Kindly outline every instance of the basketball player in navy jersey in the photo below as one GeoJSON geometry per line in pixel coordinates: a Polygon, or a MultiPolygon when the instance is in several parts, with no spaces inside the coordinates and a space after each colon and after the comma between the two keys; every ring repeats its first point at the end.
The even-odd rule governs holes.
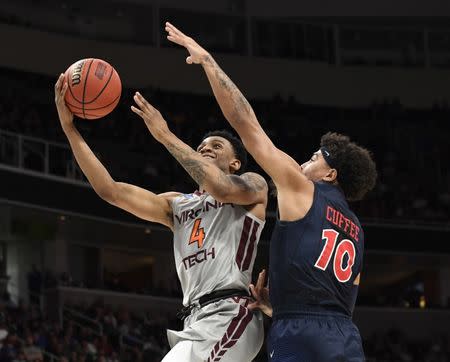
{"type": "Polygon", "coordinates": [[[307,162],[300,165],[295,160],[275,146],[261,127],[249,103],[208,52],[170,23],[165,23],[169,40],[185,47],[189,53],[187,64],[201,64],[207,76],[224,116],[240,136],[247,150],[276,184],[279,214],[271,240],[269,277],[270,285],[270,304],[267,297],[268,289],[263,287],[264,272],[260,276],[256,287],[250,287],[257,300],[253,305],[274,318],[268,341],[268,354],[271,361],[327,362],[332,361],[364,361],[364,356],[360,335],[351,319],[357,295],[364,248],[364,234],[358,219],[348,206],[347,201],[359,200],[374,187],[377,174],[375,164],[367,150],[354,143],[346,136],[334,133],[327,133],[322,137],[320,147],[307,162]]]}

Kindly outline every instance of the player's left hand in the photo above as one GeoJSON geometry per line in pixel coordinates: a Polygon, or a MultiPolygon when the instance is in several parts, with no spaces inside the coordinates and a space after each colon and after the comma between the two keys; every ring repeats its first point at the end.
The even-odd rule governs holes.
{"type": "Polygon", "coordinates": [[[166,21],[165,28],[168,34],[166,38],[170,41],[186,48],[190,55],[186,59],[186,63],[191,64],[201,64],[207,60],[210,54],[193,39],[183,33],[173,25],[166,21]]]}
{"type": "Polygon", "coordinates": [[[133,98],[136,103],[137,107],[133,105],[131,106],[131,110],[138,115],[144,120],[147,127],[152,135],[156,140],[161,141],[162,137],[170,132],[166,120],[162,116],[160,112],[155,108],[138,92],[136,92],[133,98]]]}
{"type": "Polygon", "coordinates": [[[65,102],[65,95],[68,88],[68,84],[65,78],[63,73],[61,73],[55,85],[55,102],[57,109],[58,114],[62,128],[65,129],[70,126],[73,125],[73,121],[74,117],[73,115],[67,106],[65,102]]]}
{"type": "Polygon", "coordinates": [[[259,274],[258,279],[256,285],[250,284],[249,288],[255,301],[249,304],[248,307],[251,310],[258,309],[262,311],[262,312],[270,317],[272,316],[273,310],[269,298],[269,288],[264,286],[266,274],[266,270],[262,270],[259,274]]]}

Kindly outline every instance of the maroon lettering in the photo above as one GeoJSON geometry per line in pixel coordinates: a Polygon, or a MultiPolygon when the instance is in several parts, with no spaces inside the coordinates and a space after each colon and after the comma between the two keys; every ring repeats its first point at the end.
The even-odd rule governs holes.
{"type": "Polygon", "coordinates": [[[206,257],[206,252],[207,251],[203,250],[199,252],[195,255],[195,259],[196,263],[200,263],[204,261],[205,261],[206,257]],[[199,258],[202,256],[204,258],[199,258]]]}
{"type": "Polygon", "coordinates": [[[356,225],[352,223],[350,230],[350,236],[355,239],[356,225]]]}
{"type": "Polygon", "coordinates": [[[216,209],[217,209],[218,205],[217,207],[217,202],[218,201],[214,200],[214,203],[209,203],[211,202],[206,201],[205,206],[205,212],[208,212],[209,211],[209,207],[216,209]]]}
{"type": "Polygon", "coordinates": [[[183,222],[186,222],[188,217],[189,210],[187,210],[183,212],[183,222]]]}
{"type": "Polygon", "coordinates": [[[185,257],[182,261],[185,268],[185,270],[187,270],[196,265],[205,262],[205,261],[215,259],[215,250],[213,246],[209,251],[206,250],[202,250],[194,254],[189,255],[185,257]]]}
{"type": "Polygon", "coordinates": [[[345,217],[345,222],[344,231],[347,232],[348,232],[348,229],[352,223],[351,223],[350,219],[346,218],[345,217]]]}
{"type": "Polygon", "coordinates": [[[193,220],[195,219],[194,210],[193,209],[189,210],[189,212],[188,217],[193,220]]]}
{"type": "Polygon", "coordinates": [[[341,228],[342,230],[342,225],[344,221],[345,218],[343,214],[341,213],[339,213],[339,221],[338,225],[340,229],[341,228]]]}
{"type": "Polygon", "coordinates": [[[329,206],[327,208],[326,215],[326,219],[331,222],[332,222],[332,216],[334,209],[329,206]]]}
{"type": "Polygon", "coordinates": [[[207,212],[221,208],[227,205],[228,205],[234,208],[234,205],[231,203],[223,203],[219,202],[216,200],[214,200],[214,203],[207,201],[205,201],[204,206],[203,204],[202,208],[196,209],[192,209],[183,211],[180,215],[175,215],[175,217],[179,224],[183,224],[190,220],[194,220],[199,217],[201,213],[207,212]]]}
{"type": "Polygon", "coordinates": [[[356,229],[355,238],[356,241],[359,241],[359,233],[360,229],[359,227],[355,225],[356,229]]]}
{"type": "Polygon", "coordinates": [[[337,211],[333,209],[333,217],[332,222],[333,224],[338,225],[339,219],[339,215],[337,211]]]}
{"type": "Polygon", "coordinates": [[[210,255],[213,260],[215,257],[215,251],[214,246],[207,254],[209,257],[210,255]]]}
{"type": "Polygon", "coordinates": [[[330,206],[327,206],[325,216],[327,220],[346,233],[352,237],[355,241],[359,241],[359,232],[360,228],[349,218],[347,217],[339,211],[330,206]]]}
{"type": "Polygon", "coordinates": [[[195,255],[192,255],[188,257],[189,265],[189,267],[193,267],[191,266],[195,265],[195,255]]]}

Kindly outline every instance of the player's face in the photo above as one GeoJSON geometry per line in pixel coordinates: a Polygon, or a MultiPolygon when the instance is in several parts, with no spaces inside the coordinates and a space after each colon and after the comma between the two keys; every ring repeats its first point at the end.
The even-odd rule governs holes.
{"type": "Polygon", "coordinates": [[[226,139],[222,137],[218,136],[212,136],[203,140],[201,144],[198,146],[197,151],[199,153],[207,160],[212,162],[217,165],[220,169],[226,173],[230,173],[230,165],[237,161],[234,152],[233,148],[230,142],[226,139]]]}
{"type": "Polygon", "coordinates": [[[301,171],[309,180],[314,181],[320,181],[329,174],[331,168],[326,162],[320,150],[313,154],[309,160],[305,162],[301,165],[301,171]]]}

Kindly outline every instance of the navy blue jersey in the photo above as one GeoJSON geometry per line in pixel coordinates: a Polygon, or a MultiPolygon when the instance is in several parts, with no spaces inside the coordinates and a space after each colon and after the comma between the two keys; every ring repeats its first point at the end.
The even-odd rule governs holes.
{"type": "Polygon", "coordinates": [[[345,315],[351,317],[357,296],[358,288],[355,282],[361,272],[364,246],[364,234],[358,219],[350,209],[340,188],[326,183],[314,183],[314,196],[312,205],[306,216],[299,220],[290,222],[277,220],[271,239],[269,278],[270,296],[275,318],[293,314],[307,312],[345,315]]]}

